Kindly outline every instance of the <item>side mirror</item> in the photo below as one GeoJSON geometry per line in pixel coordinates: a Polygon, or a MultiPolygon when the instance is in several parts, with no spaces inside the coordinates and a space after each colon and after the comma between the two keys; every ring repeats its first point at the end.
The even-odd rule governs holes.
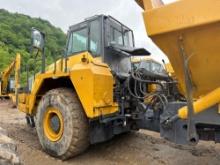
{"type": "Polygon", "coordinates": [[[43,51],[45,43],[45,34],[42,32],[34,28],[32,28],[32,47],[41,51],[43,51]]]}

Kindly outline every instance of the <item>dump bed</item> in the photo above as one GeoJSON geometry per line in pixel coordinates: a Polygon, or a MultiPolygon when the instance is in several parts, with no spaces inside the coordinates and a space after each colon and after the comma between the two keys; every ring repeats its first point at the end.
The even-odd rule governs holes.
{"type": "Polygon", "coordinates": [[[220,0],[181,0],[171,4],[163,6],[160,5],[156,6],[149,6],[151,0],[138,0],[139,4],[144,8],[145,8],[144,17],[147,33],[157,45],[168,57],[175,71],[175,73],[180,83],[182,89],[185,89],[183,59],[184,55],[188,61],[190,74],[194,87],[194,97],[202,96],[220,86],[220,69],[218,68],[220,65],[220,0]]]}

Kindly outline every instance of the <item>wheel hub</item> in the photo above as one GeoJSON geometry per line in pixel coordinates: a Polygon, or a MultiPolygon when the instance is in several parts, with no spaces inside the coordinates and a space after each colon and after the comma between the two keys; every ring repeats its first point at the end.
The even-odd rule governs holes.
{"type": "Polygon", "coordinates": [[[51,141],[55,142],[61,139],[61,138],[63,134],[63,117],[60,111],[56,108],[52,107],[48,107],[45,113],[43,124],[44,129],[44,133],[47,138],[51,141]]]}

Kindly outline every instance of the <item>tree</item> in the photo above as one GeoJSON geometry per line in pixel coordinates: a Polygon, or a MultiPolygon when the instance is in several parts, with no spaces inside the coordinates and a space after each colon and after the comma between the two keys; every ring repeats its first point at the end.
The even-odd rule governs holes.
{"type": "MultiPolygon", "coordinates": [[[[51,23],[47,21],[40,18],[32,18],[28,16],[21,14],[15,13],[11,13],[3,9],[0,9],[0,72],[8,66],[15,57],[16,53],[20,53],[22,57],[22,61],[23,69],[28,62],[30,58],[31,35],[31,28],[34,27],[40,30],[46,34],[46,58],[47,64],[52,64],[54,56],[52,53],[62,49],[65,45],[66,36],[63,31],[59,28],[54,27],[51,23]]],[[[39,70],[41,63],[33,63],[31,67],[29,68],[34,68],[39,70]]],[[[23,72],[22,77],[25,77],[25,74],[23,72]]],[[[26,81],[22,79],[23,83],[26,81]]],[[[33,73],[33,71],[30,72],[33,73]]]]}

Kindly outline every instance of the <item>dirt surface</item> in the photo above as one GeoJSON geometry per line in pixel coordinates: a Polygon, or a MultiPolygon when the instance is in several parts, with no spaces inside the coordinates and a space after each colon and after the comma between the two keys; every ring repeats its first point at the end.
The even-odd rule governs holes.
{"type": "Polygon", "coordinates": [[[19,155],[24,165],[72,165],[70,164],[77,165],[81,164],[90,165],[94,164],[101,165],[125,165],[161,165],[159,164],[166,165],[196,165],[200,164],[205,165],[220,165],[220,144],[215,144],[212,142],[200,142],[196,147],[186,146],[178,146],[161,139],[157,133],[146,131],[142,131],[135,133],[131,133],[119,136],[108,142],[101,144],[91,146],[85,153],[80,156],[64,162],[55,158],[51,157],[42,151],[41,147],[38,141],[36,130],[28,127],[24,119],[25,115],[16,109],[10,109],[7,102],[0,102],[0,126],[8,130],[9,136],[17,142],[19,155]]]}

